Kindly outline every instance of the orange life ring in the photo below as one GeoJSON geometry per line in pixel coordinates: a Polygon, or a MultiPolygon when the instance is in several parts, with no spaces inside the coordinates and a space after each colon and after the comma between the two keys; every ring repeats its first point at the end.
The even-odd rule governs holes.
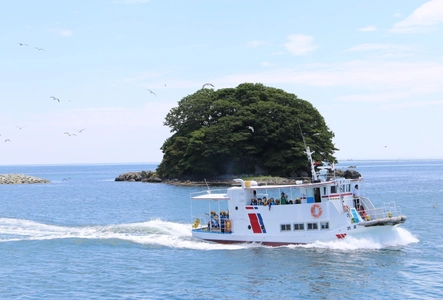
{"type": "Polygon", "coordinates": [[[229,219],[225,221],[225,232],[230,233],[231,231],[231,222],[229,219]]]}
{"type": "Polygon", "coordinates": [[[311,206],[311,215],[315,218],[319,218],[322,214],[322,209],[320,205],[319,204],[315,204],[311,206]]]}

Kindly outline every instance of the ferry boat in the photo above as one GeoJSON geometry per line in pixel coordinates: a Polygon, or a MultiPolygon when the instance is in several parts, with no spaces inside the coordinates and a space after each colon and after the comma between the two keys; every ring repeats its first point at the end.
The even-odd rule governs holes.
{"type": "Polygon", "coordinates": [[[297,180],[295,184],[281,185],[260,185],[255,181],[245,181],[241,179],[233,179],[236,184],[224,190],[208,190],[191,194],[192,236],[196,238],[219,243],[260,243],[266,245],[276,246],[292,244],[308,244],[317,241],[331,241],[343,239],[349,236],[389,229],[406,221],[406,216],[402,215],[400,207],[393,202],[385,203],[379,207],[374,206],[368,197],[360,196],[354,193],[355,186],[362,182],[364,178],[352,179],[335,177],[331,167],[316,167],[312,159],[312,153],[307,146],[306,151],[311,167],[312,179],[308,182],[297,180]]]}

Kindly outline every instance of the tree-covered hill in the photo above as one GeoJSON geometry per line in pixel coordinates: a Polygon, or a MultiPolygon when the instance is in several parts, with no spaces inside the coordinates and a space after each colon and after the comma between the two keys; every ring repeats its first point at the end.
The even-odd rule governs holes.
{"type": "Polygon", "coordinates": [[[319,112],[310,103],[280,89],[265,86],[261,84],[243,83],[236,88],[214,89],[202,89],[180,100],[177,107],[172,108],[165,118],[164,125],[170,127],[173,135],[166,140],[161,149],[164,155],[162,161],[157,170],[158,175],[164,178],[173,178],[192,177],[196,178],[211,177],[223,174],[252,174],[258,172],[280,176],[295,176],[300,170],[309,171],[302,133],[308,146],[314,151],[313,159],[334,162],[335,158],[332,154],[337,150],[332,142],[334,134],[328,127],[319,112]]]}

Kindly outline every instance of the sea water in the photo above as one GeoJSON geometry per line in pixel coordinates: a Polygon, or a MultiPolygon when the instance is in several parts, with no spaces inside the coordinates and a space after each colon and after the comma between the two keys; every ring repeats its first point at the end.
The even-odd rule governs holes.
{"type": "Polygon", "coordinates": [[[376,206],[394,200],[408,218],[407,222],[382,233],[334,241],[295,246],[269,247],[256,244],[221,245],[193,239],[191,233],[190,193],[206,189],[205,187],[179,187],[167,184],[113,181],[119,174],[130,171],[155,170],[156,164],[104,165],[0,166],[0,173],[22,173],[51,180],[49,184],[17,185],[0,185],[0,299],[304,299],[437,299],[443,297],[442,211],[443,173],[443,161],[413,160],[409,161],[348,161],[337,164],[336,169],[355,165],[364,178],[360,193],[370,198],[376,206]]]}

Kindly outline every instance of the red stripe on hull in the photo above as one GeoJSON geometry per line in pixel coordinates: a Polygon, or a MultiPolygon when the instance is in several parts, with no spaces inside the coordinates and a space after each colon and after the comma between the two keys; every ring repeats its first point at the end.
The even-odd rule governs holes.
{"type": "Polygon", "coordinates": [[[252,227],[253,233],[262,233],[262,231],[256,214],[255,213],[253,214],[248,214],[250,221],[250,223],[252,227]]]}
{"type": "Polygon", "coordinates": [[[341,234],[336,234],[336,236],[338,239],[342,239],[346,237],[347,234],[345,233],[341,234]]]}

